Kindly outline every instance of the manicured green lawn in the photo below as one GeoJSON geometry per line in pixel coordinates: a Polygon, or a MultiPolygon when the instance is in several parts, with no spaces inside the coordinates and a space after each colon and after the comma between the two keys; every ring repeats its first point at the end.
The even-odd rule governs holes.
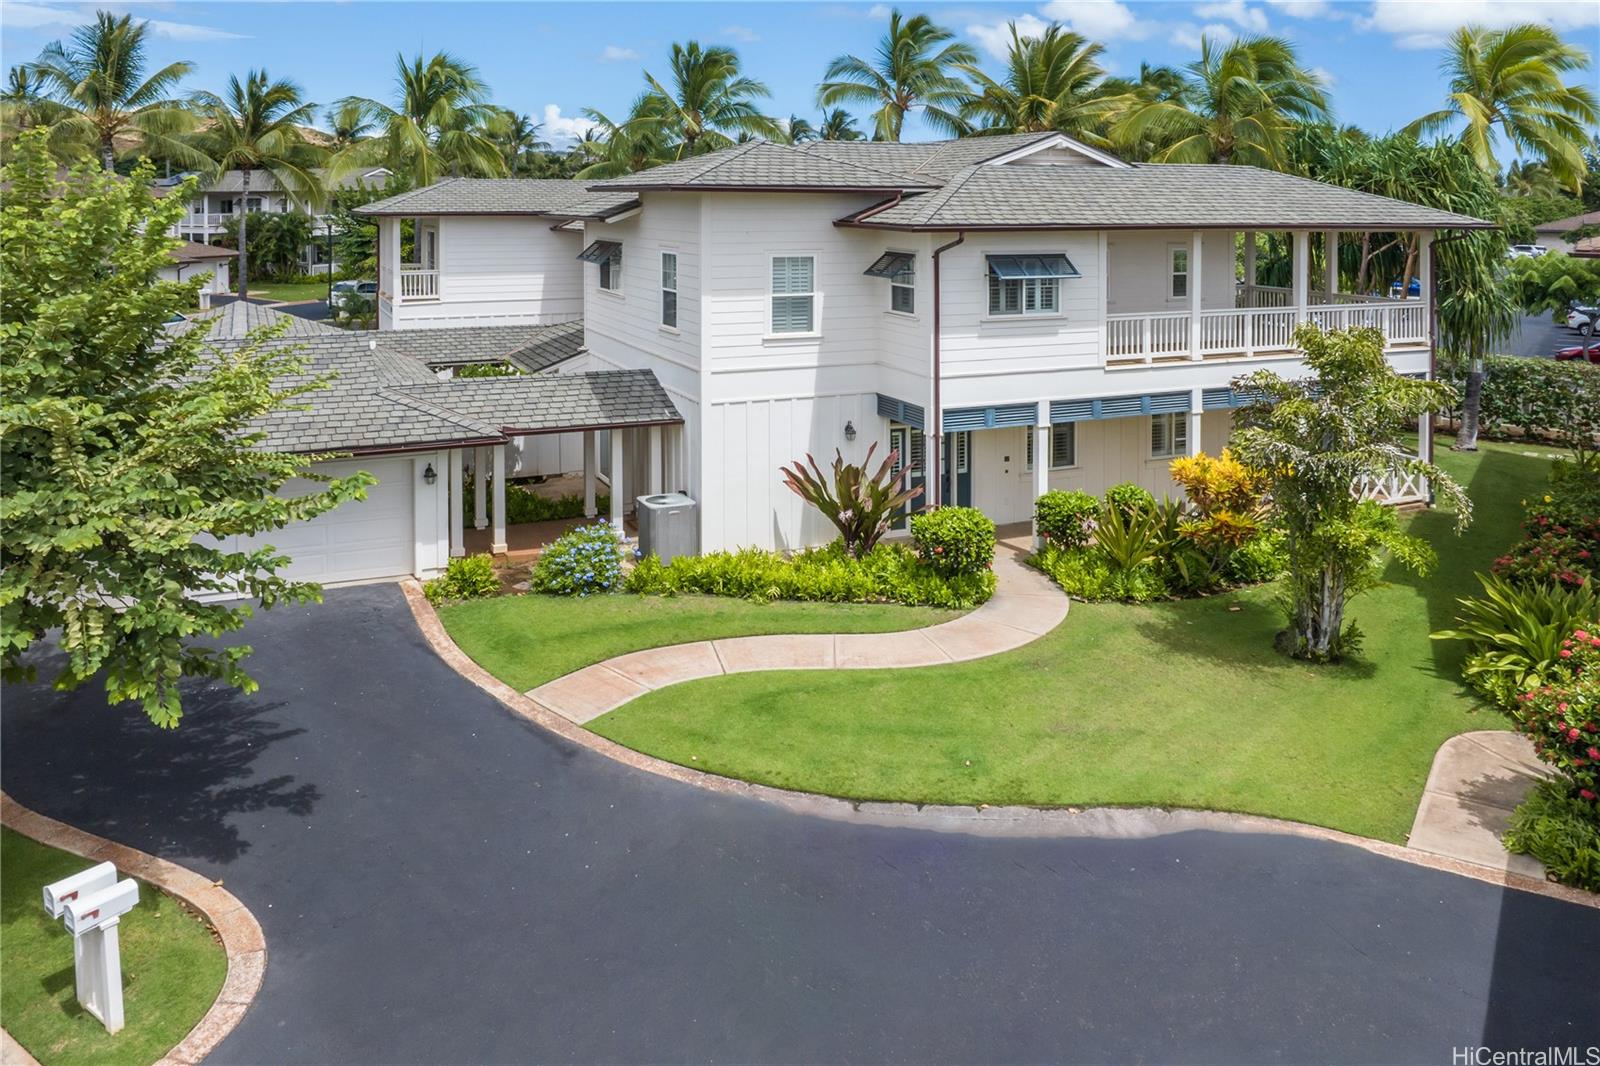
{"type": "Polygon", "coordinates": [[[285,302],[294,302],[326,300],[329,287],[324,279],[310,282],[290,283],[250,282],[248,290],[251,299],[257,298],[285,302]]]}
{"type": "Polygon", "coordinates": [[[1355,602],[1351,614],[1367,636],[1364,660],[1336,667],[1315,667],[1283,659],[1271,646],[1281,621],[1270,587],[1202,600],[1144,606],[1074,604],[1064,625],[1023,649],[990,659],[922,670],[745,674],[683,684],[651,693],[589,723],[596,732],[640,751],[728,776],[851,798],[959,804],[1184,806],[1268,814],[1400,842],[1408,831],[1432,759],[1441,741],[1464,730],[1504,728],[1504,718],[1477,703],[1458,681],[1459,647],[1427,636],[1451,622],[1456,597],[1477,591],[1473,571],[1486,568],[1517,536],[1521,499],[1543,485],[1550,463],[1520,447],[1486,445],[1477,456],[1449,453],[1443,442],[1438,459],[1470,488],[1478,520],[1461,538],[1454,537],[1452,516],[1435,511],[1418,514],[1411,527],[1435,543],[1442,565],[1425,580],[1392,569],[1391,584],[1355,602]]]}
{"type": "Polygon", "coordinates": [[[120,928],[126,1028],[114,1036],[78,1005],[74,990],[73,939],[60,922],[49,919],[41,906],[41,886],[94,865],[86,859],[42,845],[9,830],[0,830],[0,864],[5,874],[0,886],[0,1012],[5,1028],[45,1066],[136,1064],[142,1066],[161,1058],[186,1035],[212,1005],[226,977],[226,956],[207,925],[173,899],[142,883],[138,907],[121,919],[120,928]]]}
{"type": "Polygon", "coordinates": [[[893,605],[778,602],[759,604],[741,600],[705,596],[649,597],[622,595],[578,599],[533,595],[462,602],[443,607],[438,613],[450,636],[475,661],[522,692],[577,669],[628,652],[672,644],[737,636],[785,633],[882,632],[918,628],[957,617],[961,612],[893,605]]]}

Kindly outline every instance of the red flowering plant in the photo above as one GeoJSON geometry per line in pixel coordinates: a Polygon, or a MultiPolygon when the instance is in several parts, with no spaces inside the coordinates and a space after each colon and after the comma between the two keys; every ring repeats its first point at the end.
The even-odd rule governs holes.
{"type": "Polygon", "coordinates": [[[1556,682],[1520,696],[1520,730],[1531,738],[1539,758],[1557,769],[1570,781],[1572,794],[1593,806],[1600,814],[1600,621],[1579,628],[1563,641],[1560,654],[1563,678],[1556,682]]]}

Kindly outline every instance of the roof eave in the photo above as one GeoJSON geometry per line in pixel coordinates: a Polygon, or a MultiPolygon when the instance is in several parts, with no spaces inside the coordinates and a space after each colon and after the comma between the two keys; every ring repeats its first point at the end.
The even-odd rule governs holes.
{"type": "Polygon", "coordinates": [[[1476,220],[1469,223],[1429,222],[1425,223],[1365,222],[1323,222],[1310,225],[1299,223],[1292,224],[1251,222],[1209,223],[1067,223],[969,224],[942,222],[918,223],[900,223],[847,216],[833,221],[835,227],[876,229],[921,232],[980,232],[1046,230],[1050,231],[1153,230],[1195,229],[1212,231],[1273,230],[1336,230],[1346,232],[1390,232],[1406,230],[1491,230],[1500,228],[1498,224],[1476,220]]]}
{"type": "Polygon", "coordinates": [[[854,193],[879,195],[898,191],[913,192],[933,191],[943,187],[936,184],[908,183],[901,185],[831,185],[809,184],[798,185],[782,184],[728,184],[694,183],[690,184],[660,184],[614,185],[599,187],[595,191],[618,191],[727,192],[854,193]]]}

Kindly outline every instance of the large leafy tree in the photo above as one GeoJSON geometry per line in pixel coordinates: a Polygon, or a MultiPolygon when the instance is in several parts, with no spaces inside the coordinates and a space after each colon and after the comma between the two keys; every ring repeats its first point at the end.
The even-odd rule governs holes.
{"type": "Polygon", "coordinates": [[[317,600],[319,587],[279,575],[287,559],[269,546],[230,551],[214,545],[236,535],[266,534],[360,496],[371,479],[363,474],[326,483],[319,491],[290,499],[276,493],[291,477],[311,477],[308,457],[274,453],[252,425],[314,386],[297,355],[259,335],[243,343],[208,349],[202,329],[169,335],[163,324],[191,298],[197,285],[158,281],[175,241],[165,234],[181,217],[196,184],[186,183],[175,196],[156,200],[146,186],[153,172],[145,165],[128,182],[85,165],[61,180],[41,130],[20,137],[14,163],[0,170],[8,189],[0,217],[0,424],[0,665],[13,681],[38,668],[28,650],[54,630],[63,658],[53,683],[68,690],[103,672],[108,703],[136,700],[157,725],[175,727],[182,712],[178,683],[185,675],[212,678],[247,692],[257,687],[243,669],[248,646],[216,647],[214,639],[239,629],[251,608],[240,603],[201,602],[204,593],[237,593],[267,606],[317,600]]]}
{"type": "MultiPolygon", "coordinates": [[[[315,105],[303,101],[299,87],[287,79],[270,80],[265,71],[250,71],[243,81],[231,76],[224,97],[200,93],[195,103],[206,122],[196,141],[220,172],[241,171],[241,197],[247,206],[253,177],[257,171],[269,172],[279,185],[307,204],[320,204],[326,197],[316,166],[327,158],[326,150],[308,143],[300,127],[315,115],[315,105]]],[[[241,299],[248,295],[250,241],[248,231],[250,213],[247,208],[238,217],[237,293],[241,299]]]]}
{"type": "Polygon", "coordinates": [[[1600,103],[1591,84],[1562,82],[1563,75],[1590,67],[1590,58],[1582,48],[1564,43],[1551,27],[1530,23],[1497,29],[1463,25],[1452,36],[1440,67],[1450,83],[1446,106],[1412,122],[1405,131],[1416,135],[1460,125],[1460,139],[1483,170],[1498,173],[1495,136],[1504,137],[1518,152],[1543,159],[1552,175],[1574,192],[1578,192],[1586,167],[1583,151],[1593,126],[1600,120],[1600,103]]]}
{"type": "Polygon", "coordinates": [[[1325,120],[1329,108],[1321,77],[1301,65],[1294,47],[1285,39],[1263,36],[1236,39],[1224,44],[1202,36],[1200,58],[1183,68],[1184,88],[1175,94],[1130,105],[1117,123],[1112,135],[1119,144],[1136,146],[1148,140],[1155,146],[1151,156],[1156,162],[1245,164],[1280,170],[1287,166],[1289,135],[1298,124],[1325,120]]]}
{"type": "Polygon", "coordinates": [[[1058,25],[1051,25],[1039,36],[1023,37],[1014,23],[1010,25],[1011,41],[1004,71],[999,78],[992,77],[974,64],[961,68],[972,79],[977,92],[962,108],[962,117],[980,132],[1010,133],[1056,131],[1090,143],[1106,144],[1102,126],[1111,101],[1099,91],[1105,72],[1100,63],[1104,47],[1058,25]]]}
{"type": "Polygon", "coordinates": [[[720,46],[702,47],[696,40],[685,44],[673,43],[669,74],[665,83],[646,71],[644,75],[648,89],[633,121],[656,124],[666,137],[677,144],[680,158],[727,146],[741,134],[783,140],[782,124],[762,113],[756,101],[771,96],[769,88],[761,82],[743,75],[736,51],[720,46]]]}
{"type": "Polygon", "coordinates": [[[1295,334],[1312,378],[1291,381],[1265,369],[1239,378],[1234,385],[1259,399],[1242,409],[1232,445],[1244,463],[1265,472],[1278,523],[1285,532],[1288,563],[1285,604],[1289,626],[1279,645],[1296,657],[1321,662],[1340,660],[1355,650],[1360,634],[1344,620],[1348,600],[1376,584],[1380,548],[1417,571],[1428,570],[1435,560],[1426,542],[1401,532],[1391,510],[1357,498],[1355,487],[1400,475],[1427,476],[1436,496],[1456,511],[1458,529],[1471,520],[1470,502],[1459,484],[1434,465],[1409,453],[1400,438],[1408,419],[1447,407],[1455,394],[1448,384],[1404,378],[1385,359],[1381,332],[1368,328],[1324,334],[1309,324],[1295,334]]]}
{"type": "Polygon", "coordinates": [[[193,70],[191,63],[179,61],[150,72],[146,43],[148,26],[125,15],[118,17],[99,11],[95,20],[76,29],[68,42],[57,41],[47,45],[28,69],[41,80],[63,111],[51,124],[56,143],[90,145],[106,170],[111,170],[119,157],[134,152],[167,158],[190,166],[204,166],[208,161],[183,140],[183,134],[193,128],[193,117],[174,96],[180,81],[193,70]]]}
{"type": "Polygon", "coordinates": [[[393,104],[362,97],[347,97],[335,103],[337,108],[353,106],[362,110],[378,132],[374,138],[340,154],[336,168],[378,162],[416,186],[425,186],[445,176],[504,176],[507,167],[491,127],[500,111],[489,102],[489,91],[475,67],[443,51],[425,59],[420,53],[409,62],[402,54],[396,56],[396,84],[393,104]]]}
{"type": "Polygon", "coordinates": [[[971,87],[960,77],[960,70],[977,64],[977,52],[923,14],[907,18],[894,9],[886,35],[882,38],[872,60],[845,53],[831,61],[818,92],[818,105],[825,108],[856,104],[874,107],[874,140],[900,141],[906,116],[919,109],[928,123],[941,132],[958,136],[967,130],[959,111],[971,96],[971,87]]]}

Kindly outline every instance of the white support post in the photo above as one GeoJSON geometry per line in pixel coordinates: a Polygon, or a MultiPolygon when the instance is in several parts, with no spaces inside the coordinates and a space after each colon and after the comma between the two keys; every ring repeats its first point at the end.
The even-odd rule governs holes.
{"type": "Polygon", "coordinates": [[[1310,264],[1308,231],[1300,230],[1293,232],[1292,277],[1295,323],[1297,327],[1307,321],[1307,301],[1310,264]]]}
{"type": "Polygon", "coordinates": [[[486,447],[475,448],[474,463],[475,490],[474,495],[474,529],[486,529],[488,522],[489,465],[491,461],[486,447]]]}
{"type": "MultiPolygon", "coordinates": [[[[1422,303],[1425,319],[1431,316],[1432,310],[1431,304],[1432,246],[1435,234],[1431,231],[1424,231],[1417,234],[1419,250],[1418,259],[1418,277],[1420,282],[1419,297],[1422,303]]],[[[1402,300],[1406,298],[1409,288],[1409,279],[1405,279],[1402,289],[1402,300]]]]}
{"type": "Polygon", "coordinates": [[[662,492],[663,476],[662,461],[663,463],[662,430],[661,425],[649,426],[649,462],[648,481],[650,494],[654,494],[662,492]]]}
{"type": "Polygon", "coordinates": [[[1338,291],[1338,256],[1339,232],[1324,230],[1323,239],[1325,266],[1324,288],[1328,296],[1327,303],[1332,304],[1338,302],[1333,298],[1338,291]]]}
{"type": "Polygon", "coordinates": [[[584,518],[593,519],[597,516],[596,501],[597,449],[596,431],[592,430],[585,430],[583,436],[584,518]]]}
{"type": "Polygon", "coordinates": [[[613,428],[610,433],[611,451],[610,486],[610,522],[615,533],[620,537],[624,534],[623,512],[624,494],[623,439],[624,431],[619,428],[613,428]]]}
{"type": "MultiPolygon", "coordinates": [[[[1049,477],[1052,428],[1048,419],[1048,403],[1040,403],[1037,424],[1028,431],[1034,435],[1033,448],[1033,494],[1035,501],[1049,491],[1049,477]]],[[[1033,532],[1034,549],[1039,551],[1044,545],[1044,537],[1039,529],[1035,516],[1033,532]]]]}
{"type": "Polygon", "coordinates": [[[89,1013],[100,1020],[109,1034],[116,1034],[124,1028],[125,1023],[123,986],[120,963],[120,918],[112,918],[74,938],[76,985],[77,998],[89,1013]]]}
{"type": "Polygon", "coordinates": [[[1191,392],[1190,410],[1188,414],[1187,443],[1187,454],[1192,457],[1198,455],[1202,449],[1203,409],[1203,388],[1194,388],[1191,392]]]}
{"type": "Polygon", "coordinates": [[[1246,230],[1243,234],[1243,279],[1246,290],[1247,307],[1254,307],[1253,301],[1255,297],[1254,289],[1257,283],[1257,261],[1256,232],[1252,230],[1246,230]]]}
{"type": "Polygon", "coordinates": [[[492,447],[493,479],[493,518],[491,552],[496,555],[503,555],[508,551],[506,509],[506,445],[496,445],[492,447]]]}
{"type": "Polygon", "coordinates": [[[463,500],[463,449],[455,448],[448,451],[448,495],[447,504],[449,511],[449,556],[454,557],[465,556],[463,500]]]}
{"type": "Polygon", "coordinates": [[[1192,233],[1189,259],[1190,331],[1190,358],[1197,360],[1202,358],[1202,342],[1201,321],[1203,280],[1202,269],[1203,241],[1203,230],[1195,229],[1192,233]]]}

